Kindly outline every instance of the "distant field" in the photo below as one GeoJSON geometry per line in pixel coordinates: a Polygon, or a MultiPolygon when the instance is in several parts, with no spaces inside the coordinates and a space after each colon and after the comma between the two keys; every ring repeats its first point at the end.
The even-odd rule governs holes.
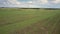
{"type": "Polygon", "coordinates": [[[50,10],[36,9],[25,9],[11,8],[0,8],[0,34],[60,34],[60,26],[59,28],[60,24],[60,10],[50,10]]]}

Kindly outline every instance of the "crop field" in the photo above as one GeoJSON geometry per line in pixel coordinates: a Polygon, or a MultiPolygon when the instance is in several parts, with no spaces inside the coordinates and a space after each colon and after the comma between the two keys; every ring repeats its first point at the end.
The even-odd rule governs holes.
{"type": "Polygon", "coordinates": [[[60,34],[60,10],[51,10],[37,9],[27,9],[13,8],[0,8],[0,34],[60,34]]]}

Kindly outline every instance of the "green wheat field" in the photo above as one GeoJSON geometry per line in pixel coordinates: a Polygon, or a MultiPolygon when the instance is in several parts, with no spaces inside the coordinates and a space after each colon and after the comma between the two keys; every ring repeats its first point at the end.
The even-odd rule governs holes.
{"type": "Polygon", "coordinates": [[[60,10],[51,10],[37,9],[27,9],[13,8],[0,8],[0,34],[60,34],[60,10]]]}

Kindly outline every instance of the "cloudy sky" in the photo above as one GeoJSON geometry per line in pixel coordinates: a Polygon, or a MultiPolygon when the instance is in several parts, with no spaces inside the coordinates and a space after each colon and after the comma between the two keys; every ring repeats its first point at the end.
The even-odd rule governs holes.
{"type": "Polygon", "coordinates": [[[29,7],[33,8],[31,7],[42,8],[60,8],[60,0],[0,0],[0,7],[26,7],[31,8],[29,7]]]}

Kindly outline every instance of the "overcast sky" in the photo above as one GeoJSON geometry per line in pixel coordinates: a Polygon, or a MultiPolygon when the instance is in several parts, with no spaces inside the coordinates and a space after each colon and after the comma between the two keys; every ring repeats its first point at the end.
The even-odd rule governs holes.
{"type": "Polygon", "coordinates": [[[0,7],[30,7],[33,8],[31,7],[43,8],[60,8],[60,0],[0,0],[0,7]]]}

